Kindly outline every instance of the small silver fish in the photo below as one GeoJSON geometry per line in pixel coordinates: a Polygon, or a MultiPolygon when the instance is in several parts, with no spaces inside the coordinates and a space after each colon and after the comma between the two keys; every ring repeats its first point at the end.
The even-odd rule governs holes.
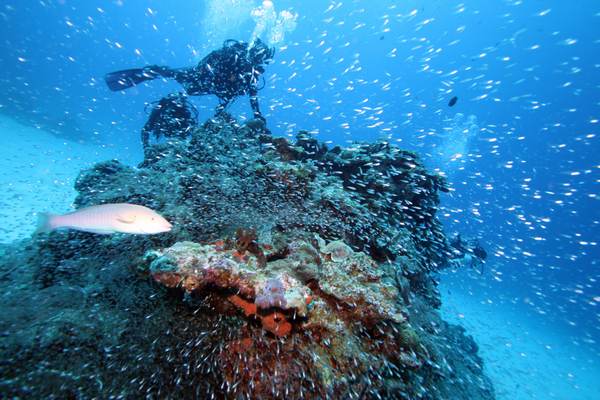
{"type": "Polygon", "coordinates": [[[124,233],[135,234],[156,234],[170,231],[172,226],[169,222],[156,212],[144,206],[124,203],[105,204],[87,207],[64,215],[56,215],[40,212],[37,232],[48,232],[57,229],[72,229],[80,231],[102,234],[124,233]]]}

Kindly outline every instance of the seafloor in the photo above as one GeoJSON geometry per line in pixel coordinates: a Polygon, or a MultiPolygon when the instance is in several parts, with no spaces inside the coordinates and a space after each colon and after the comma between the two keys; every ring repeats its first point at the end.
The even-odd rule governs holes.
{"type": "Polygon", "coordinates": [[[153,236],[99,235],[71,231],[40,234],[0,249],[0,279],[3,309],[0,320],[0,392],[7,397],[36,398],[313,398],[352,399],[387,398],[412,399],[493,399],[495,393],[483,369],[476,344],[461,327],[444,322],[439,316],[440,298],[433,275],[445,265],[449,255],[446,238],[436,216],[439,190],[445,190],[445,180],[426,171],[416,155],[384,142],[330,148],[301,131],[294,141],[273,137],[257,121],[242,126],[226,116],[203,124],[188,141],[170,142],[153,146],[137,169],[109,160],[81,173],[75,185],[77,207],[105,203],[126,202],[149,206],[175,225],[170,233],[153,236]]]}

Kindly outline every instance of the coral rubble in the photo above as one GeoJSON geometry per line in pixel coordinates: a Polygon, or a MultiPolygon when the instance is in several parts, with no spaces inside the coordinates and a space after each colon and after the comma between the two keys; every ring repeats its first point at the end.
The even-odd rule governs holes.
{"type": "Polygon", "coordinates": [[[198,128],[189,140],[173,141],[148,147],[145,160],[137,169],[109,160],[79,174],[76,206],[118,202],[138,203],[159,211],[175,226],[171,232],[155,236],[100,236],[79,232],[44,233],[2,251],[0,278],[4,308],[0,320],[3,338],[0,344],[0,391],[10,397],[89,397],[355,399],[378,398],[495,398],[492,386],[484,374],[475,343],[460,329],[441,321],[437,311],[440,299],[432,274],[448,261],[449,247],[436,214],[438,191],[446,189],[443,179],[427,172],[416,155],[384,142],[330,148],[301,131],[295,141],[271,136],[262,124],[239,125],[225,115],[198,128]]]}

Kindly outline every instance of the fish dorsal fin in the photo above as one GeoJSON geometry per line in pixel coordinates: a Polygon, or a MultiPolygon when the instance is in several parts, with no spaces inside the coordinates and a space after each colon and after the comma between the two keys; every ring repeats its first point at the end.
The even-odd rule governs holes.
{"type": "Polygon", "coordinates": [[[120,222],[127,224],[131,224],[135,222],[136,218],[136,216],[134,215],[127,215],[123,216],[118,216],[117,219],[120,222]]]}

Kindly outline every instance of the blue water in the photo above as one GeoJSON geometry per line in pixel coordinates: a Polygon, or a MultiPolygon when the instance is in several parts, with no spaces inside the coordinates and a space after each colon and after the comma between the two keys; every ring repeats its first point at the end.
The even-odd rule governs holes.
{"type": "MultiPolygon", "coordinates": [[[[505,0],[489,1],[279,1],[273,2],[278,10],[288,9],[298,14],[296,29],[286,34],[265,74],[267,85],[260,93],[261,108],[273,133],[288,136],[300,129],[313,131],[320,140],[341,144],[356,140],[386,140],[419,153],[428,165],[446,174],[454,191],[442,197],[440,215],[447,232],[478,238],[490,254],[484,275],[475,277],[462,271],[439,276],[450,288],[444,296],[488,300],[514,308],[517,314],[535,316],[546,329],[579,347],[591,358],[599,356],[600,326],[600,212],[598,208],[600,99],[600,6],[596,0],[562,1],[505,0]],[[462,124],[471,117],[471,129],[467,135],[462,124]],[[446,105],[453,95],[459,98],[454,108],[446,105]]],[[[109,71],[152,64],[190,67],[227,38],[249,40],[255,24],[246,11],[261,4],[257,1],[89,1],[0,1],[0,114],[54,133],[60,140],[86,142],[114,148],[136,160],[143,158],[138,134],[146,119],[145,105],[181,88],[175,83],[156,81],[119,93],[108,92],[101,77],[109,71]],[[218,19],[230,13],[226,24],[218,19]]],[[[203,121],[211,116],[218,100],[209,96],[194,99],[203,121]]],[[[229,112],[242,119],[251,115],[247,99],[238,99],[229,112]]],[[[11,131],[1,131],[2,141],[10,140],[11,131]]],[[[539,392],[529,398],[545,398],[539,392]]]]}

